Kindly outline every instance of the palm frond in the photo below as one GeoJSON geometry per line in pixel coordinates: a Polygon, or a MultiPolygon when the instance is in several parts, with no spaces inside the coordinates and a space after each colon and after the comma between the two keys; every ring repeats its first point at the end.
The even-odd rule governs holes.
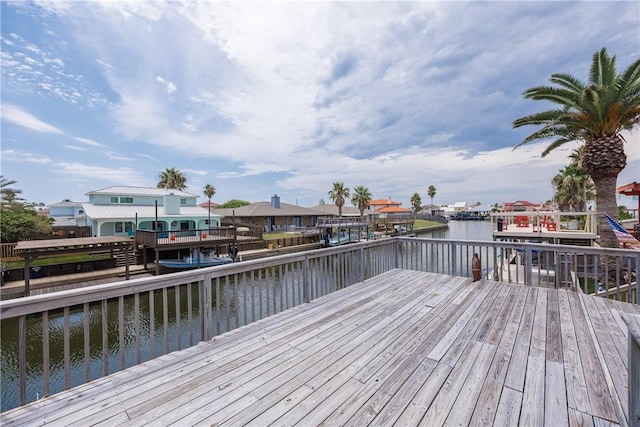
{"type": "Polygon", "coordinates": [[[579,93],[584,89],[584,84],[579,80],[573,76],[563,73],[555,73],[551,75],[549,80],[554,83],[574,92],[579,93]]]}

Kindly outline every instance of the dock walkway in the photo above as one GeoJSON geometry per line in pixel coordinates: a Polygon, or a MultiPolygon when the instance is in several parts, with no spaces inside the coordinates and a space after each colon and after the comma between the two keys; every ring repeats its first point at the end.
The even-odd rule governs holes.
{"type": "Polygon", "coordinates": [[[627,425],[627,329],[620,313],[640,315],[638,306],[566,291],[507,284],[484,280],[473,283],[467,278],[396,269],[353,286],[232,331],[189,349],[175,352],[1,414],[0,423],[4,426],[23,425],[256,425],[395,425],[402,426],[425,425],[627,425]]]}

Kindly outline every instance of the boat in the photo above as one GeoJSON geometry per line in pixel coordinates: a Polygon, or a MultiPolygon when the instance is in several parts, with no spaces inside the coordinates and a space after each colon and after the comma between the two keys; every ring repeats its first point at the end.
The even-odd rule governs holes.
{"type": "Polygon", "coordinates": [[[340,230],[337,235],[329,240],[329,246],[337,246],[345,244],[360,242],[360,238],[359,233],[349,233],[344,230],[340,230]]]}
{"type": "Polygon", "coordinates": [[[227,264],[234,262],[233,258],[228,255],[219,256],[214,254],[212,250],[205,250],[191,249],[190,254],[180,259],[169,259],[159,260],[158,264],[166,268],[179,269],[189,269],[216,266],[227,264]]]}

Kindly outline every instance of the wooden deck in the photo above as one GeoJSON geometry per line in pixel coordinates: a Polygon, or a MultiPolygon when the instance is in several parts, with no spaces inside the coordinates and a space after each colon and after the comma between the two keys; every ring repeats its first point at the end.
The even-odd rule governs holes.
{"type": "Polygon", "coordinates": [[[2,426],[23,425],[240,425],[395,425],[402,426],[423,425],[627,425],[627,330],[620,313],[640,314],[640,307],[570,292],[484,281],[472,283],[470,279],[404,270],[393,270],[362,283],[233,331],[189,349],[173,353],[0,415],[2,426]]]}

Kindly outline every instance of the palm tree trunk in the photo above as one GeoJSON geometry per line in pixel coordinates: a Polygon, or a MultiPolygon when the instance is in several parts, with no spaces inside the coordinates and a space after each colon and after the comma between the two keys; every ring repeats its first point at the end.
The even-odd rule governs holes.
{"type": "Polygon", "coordinates": [[[607,221],[604,215],[605,212],[616,220],[618,216],[618,211],[616,199],[616,191],[617,175],[602,177],[594,180],[596,191],[597,221],[598,225],[598,232],[600,236],[600,245],[603,247],[616,248],[620,247],[618,241],[607,221]]]}

